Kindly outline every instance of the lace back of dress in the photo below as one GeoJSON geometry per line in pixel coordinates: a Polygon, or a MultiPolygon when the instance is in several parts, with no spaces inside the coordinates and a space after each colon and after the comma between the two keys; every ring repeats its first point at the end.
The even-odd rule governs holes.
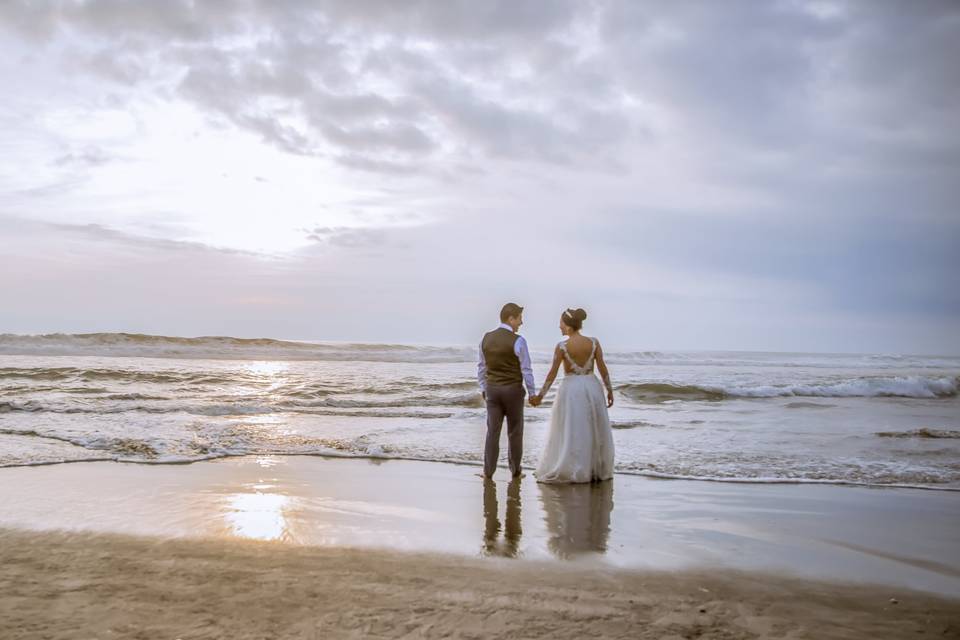
{"type": "Polygon", "coordinates": [[[571,368],[570,373],[577,375],[588,375],[593,373],[593,368],[596,349],[596,339],[590,338],[592,345],[590,354],[587,360],[583,366],[579,365],[572,357],[567,350],[567,346],[566,342],[561,343],[560,347],[563,352],[566,359],[571,368]]]}

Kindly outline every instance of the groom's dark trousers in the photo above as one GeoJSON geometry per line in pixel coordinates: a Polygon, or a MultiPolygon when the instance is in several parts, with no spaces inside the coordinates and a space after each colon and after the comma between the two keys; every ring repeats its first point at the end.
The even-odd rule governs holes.
{"type": "Polygon", "coordinates": [[[484,456],[484,474],[488,477],[493,477],[499,457],[499,441],[505,416],[507,421],[508,445],[508,458],[510,471],[515,476],[520,474],[523,448],[523,416],[525,392],[523,384],[509,385],[488,384],[486,390],[487,428],[484,456]]]}

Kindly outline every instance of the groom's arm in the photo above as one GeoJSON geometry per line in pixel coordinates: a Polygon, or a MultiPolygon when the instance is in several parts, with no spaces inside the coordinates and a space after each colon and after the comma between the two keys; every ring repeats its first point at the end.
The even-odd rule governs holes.
{"type": "Polygon", "coordinates": [[[526,341],[523,336],[518,336],[514,346],[515,353],[520,361],[520,365],[523,378],[529,397],[536,396],[536,390],[530,355],[526,341]]]}
{"type": "Polygon", "coordinates": [[[479,358],[477,370],[477,374],[478,382],[482,393],[485,397],[486,387],[486,377],[487,369],[483,349],[481,344],[479,351],[479,358]]]}

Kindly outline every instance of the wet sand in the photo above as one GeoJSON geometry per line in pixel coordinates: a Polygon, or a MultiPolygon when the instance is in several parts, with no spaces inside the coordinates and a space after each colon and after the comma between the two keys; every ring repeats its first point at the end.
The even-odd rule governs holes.
{"type": "Polygon", "coordinates": [[[256,456],[185,465],[90,463],[0,469],[0,637],[294,638],[430,636],[491,637],[555,636],[654,637],[915,637],[920,631],[935,637],[960,637],[960,532],[960,493],[813,485],[752,485],[652,479],[618,475],[611,484],[557,487],[539,485],[530,478],[483,483],[475,467],[433,463],[279,456],[256,456]]]}
{"type": "Polygon", "coordinates": [[[82,530],[167,537],[180,536],[277,540],[292,544],[362,547],[481,556],[500,555],[642,569],[678,569],[712,567],[785,572],[811,578],[885,584],[960,597],[960,493],[822,485],[742,484],[653,479],[619,474],[610,484],[551,486],[537,484],[531,476],[511,485],[502,469],[493,485],[483,483],[473,466],[422,462],[324,458],[300,456],[253,456],[184,465],[151,465],[104,462],[0,469],[0,527],[82,530]]]}
{"type": "Polygon", "coordinates": [[[41,638],[297,639],[426,637],[481,638],[549,637],[554,638],[869,638],[960,637],[959,603],[899,590],[894,604],[889,589],[828,584],[729,571],[657,573],[553,563],[464,558],[460,556],[286,545],[252,541],[137,538],[106,534],[0,532],[0,636],[9,640],[41,638]]]}

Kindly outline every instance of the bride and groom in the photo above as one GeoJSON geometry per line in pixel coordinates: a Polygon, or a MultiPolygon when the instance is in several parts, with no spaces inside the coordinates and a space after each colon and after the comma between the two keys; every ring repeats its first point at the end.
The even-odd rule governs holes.
{"type": "Polygon", "coordinates": [[[600,344],[596,339],[581,335],[582,324],[588,315],[581,309],[568,309],[561,315],[559,328],[565,337],[555,348],[552,365],[540,393],[536,391],[529,352],[525,339],[517,333],[522,323],[523,307],[509,302],[501,309],[499,327],[484,335],[479,350],[478,379],[487,408],[487,429],[484,454],[484,477],[492,479],[499,456],[499,442],[504,418],[507,422],[508,462],[513,478],[521,475],[525,386],[531,406],[536,407],[541,404],[562,366],[565,374],[554,400],[549,432],[543,454],[535,472],[537,481],[547,483],[575,483],[605,480],[612,477],[614,452],[608,409],[613,403],[613,391],[600,344]],[[603,386],[594,374],[594,363],[602,376],[603,386]]]}

